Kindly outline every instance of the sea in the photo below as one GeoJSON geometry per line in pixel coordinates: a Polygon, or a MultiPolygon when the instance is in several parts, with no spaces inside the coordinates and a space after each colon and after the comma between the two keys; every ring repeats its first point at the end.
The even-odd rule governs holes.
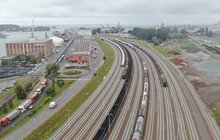
{"type": "Polygon", "coordinates": [[[5,32],[3,33],[7,36],[6,37],[5,39],[1,38],[0,39],[0,59],[2,56],[6,56],[5,42],[6,43],[15,42],[19,42],[23,41],[36,39],[39,40],[45,39],[45,35],[46,33],[48,37],[54,36],[53,35],[52,33],[55,31],[64,32],[64,30],[69,28],[69,26],[61,26],[58,28],[51,28],[50,31],[35,31],[34,34],[34,38],[32,38],[31,32],[5,32]]]}

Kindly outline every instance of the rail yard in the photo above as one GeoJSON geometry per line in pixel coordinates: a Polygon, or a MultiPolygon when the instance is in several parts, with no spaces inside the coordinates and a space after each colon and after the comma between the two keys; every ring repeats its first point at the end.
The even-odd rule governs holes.
{"type": "MultiPolygon", "coordinates": [[[[79,140],[89,139],[100,140],[106,139],[111,140],[131,139],[134,140],[152,140],[156,139],[161,140],[165,139],[174,140],[178,139],[205,140],[216,140],[220,139],[220,134],[219,129],[211,115],[210,111],[206,107],[199,97],[192,85],[185,79],[181,72],[177,69],[158,52],[150,48],[145,48],[136,44],[128,42],[115,38],[107,38],[103,37],[99,39],[113,48],[115,57],[114,62],[108,74],[104,77],[102,82],[91,96],[72,114],[68,114],[68,120],[51,135],[49,139],[54,140],[70,139],[79,140]]],[[[14,120],[35,102],[45,88],[47,83],[47,79],[41,79],[40,84],[32,94],[17,108],[1,119],[2,126],[6,126],[14,120]]],[[[62,52],[60,57],[64,56],[62,52]]],[[[55,63],[59,63],[57,60],[55,63]]],[[[66,49],[64,53],[68,50],[66,49]]]]}
{"type": "Polygon", "coordinates": [[[181,139],[202,139],[207,140],[218,139],[220,138],[219,129],[205,106],[199,98],[192,86],[185,80],[178,70],[158,53],[151,49],[149,49],[116,39],[112,39],[102,38],[102,41],[111,44],[115,51],[117,57],[112,68],[114,70],[106,76],[105,80],[87,102],[77,110],[77,111],[65,124],[61,129],[59,129],[51,139],[110,139],[130,139],[134,140],[147,139],[168,139],[172,140],[181,139]]]}

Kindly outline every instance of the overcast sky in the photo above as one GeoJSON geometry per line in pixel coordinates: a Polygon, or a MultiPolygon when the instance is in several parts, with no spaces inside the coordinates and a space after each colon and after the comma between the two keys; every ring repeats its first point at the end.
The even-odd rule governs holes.
{"type": "Polygon", "coordinates": [[[120,22],[121,24],[144,25],[150,25],[163,23],[168,24],[208,24],[215,23],[220,21],[220,0],[0,0],[0,24],[9,23],[13,23],[21,25],[30,25],[33,18],[36,24],[44,24],[46,25],[55,24],[53,25],[60,24],[116,24],[120,22]]]}

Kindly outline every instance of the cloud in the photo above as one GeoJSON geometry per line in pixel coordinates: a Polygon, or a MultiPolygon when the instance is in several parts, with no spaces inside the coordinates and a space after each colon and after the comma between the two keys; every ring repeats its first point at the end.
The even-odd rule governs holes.
{"type": "Polygon", "coordinates": [[[89,23],[93,24],[96,23],[105,23],[107,22],[112,23],[123,22],[129,24],[156,24],[162,22],[166,22],[172,24],[179,24],[188,22],[189,23],[199,23],[201,24],[211,22],[217,22],[220,18],[220,1],[216,0],[208,1],[210,0],[165,0],[167,1],[161,0],[110,0],[106,1],[102,0],[39,0],[0,0],[0,23],[11,22],[17,22],[22,23],[21,20],[25,21],[33,19],[36,19],[43,22],[48,21],[48,23],[55,21],[64,23],[73,22],[78,22],[78,24],[89,23]],[[203,20],[208,17],[210,17],[210,20],[203,20]]]}

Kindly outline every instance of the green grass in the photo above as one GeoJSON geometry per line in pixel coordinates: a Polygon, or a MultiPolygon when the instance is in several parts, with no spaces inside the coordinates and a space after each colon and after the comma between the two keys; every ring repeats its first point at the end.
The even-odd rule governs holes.
{"type": "Polygon", "coordinates": [[[183,41],[183,43],[181,44],[181,48],[184,49],[192,49],[196,47],[193,43],[187,40],[183,41]]]}
{"type": "Polygon", "coordinates": [[[8,111],[6,113],[2,113],[0,114],[0,118],[4,117],[6,115],[16,108],[17,106],[18,108],[18,105],[24,100],[20,100],[16,98],[12,99],[13,103],[13,107],[11,108],[10,109],[8,105],[7,104],[8,111]]]}
{"type": "Polygon", "coordinates": [[[67,110],[71,110],[71,113],[73,113],[87,100],[101,83],[103,79],[103,78],[109,71],[114,61],[114,53],[113,49],[99,39],[97,39],[98,44],[102,47],[104,54],[106,58],[104,64],[98,69],[97,74],[97,75],[93,77],[78,94],[71,99],[68,103],[64,105],[64,107],[57,112],[51,117],[46,121],[44,122],[35,130],[29,135],[24,139],[28,140],[33,140],[41,138],[41,140],[45,140],[49,138],[66,120],[67,122],[68,116],[68,112],[64,111],[67,110]]]}
{"type": "Polygon", "coordinates": [[[145,47],[152,48],[156,50],[164,56],[167,57],[171,57],[175,56],[170,52],[174,51],[178,51],[178,52],[180,51],[173,48],[165,47],[156,46],[151,43],[149,43],[143,40],[133,39],[127,39],[125,40],[130,41],[138,45],[145,47]]]}
{"type": "Polygon", "coordinates": [[[78,75],[82,73],[81,71],[77,70],[68,70],[63,73],[66,75],[78,75]]]}
{"type": "Polygon", "coordinates": [[[212,112],[217,123],[220,128],[220,109],[216,109],[212,108],[212,112]]]}
{"type": "MultiPolygon", "coordinates": [[[[13,87],[7,91],[1,94],[0,95],[0,100],[4,98],[9,94],[14,93],[15,87],[16,86],[13,87]]],[[[17,84],[23,85],[32,78],[23,78],[19,80],[18,79],[17,84]]]]}
{"type": "MultiPolygon", "coordinates": [[[[28,115],[17,124],[8,131],[1,136],[1,138],[3,138],[7,136],[17,129],[18,128],[25,124],[27,122],[34,116],[39,113],[44,109],[47,107],[48,107],[49,102],[53,100],[65,90],[75,81],[73,80],[64,80],[64,84],[65,83],[63,87],[59,87],[56,82],[55,85],[55,92],[56,92],[55,96],[51,97],[46,95],[43,99],[38,105],[33,108],[32,113],[29,114],[31,115],[28,115]]],[[[18,105],[21,103],[18,103],[20,102],[16,103],[18,105]]]]}

